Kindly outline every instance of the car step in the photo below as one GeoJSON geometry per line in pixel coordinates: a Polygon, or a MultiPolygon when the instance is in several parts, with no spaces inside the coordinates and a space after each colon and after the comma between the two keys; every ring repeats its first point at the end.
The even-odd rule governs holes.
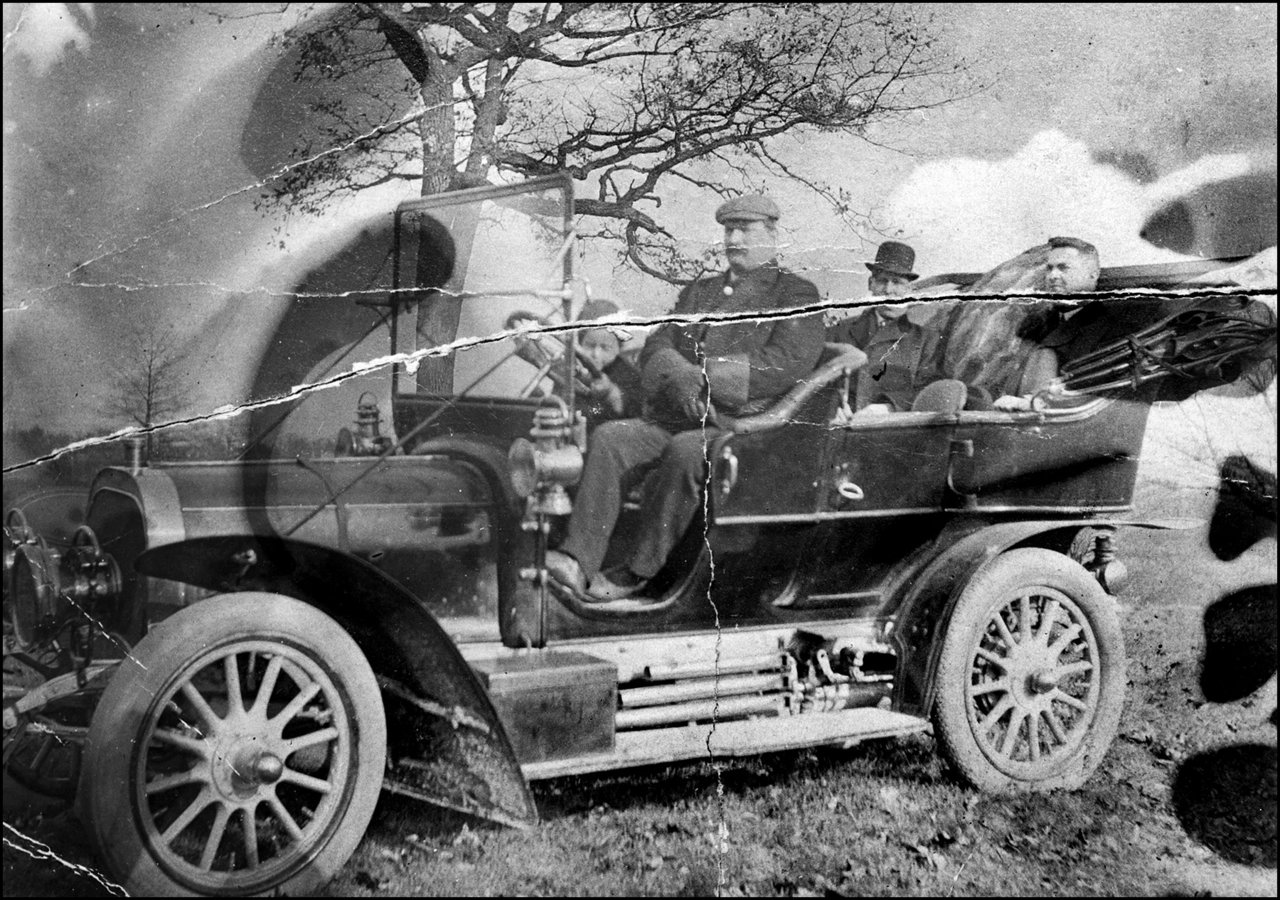
{"type": "Polygon", "coordinates": [[[864,740],[909,734],[927,729],[929,720],[874,707],[862,707],[843,711],[763,718],[618,732],[613,753],[602,753],[527,763],[521,767],[526,779],[536,780],[629,767],[699,759],[732,758],[820,745],[851,746],[864,740]]]}

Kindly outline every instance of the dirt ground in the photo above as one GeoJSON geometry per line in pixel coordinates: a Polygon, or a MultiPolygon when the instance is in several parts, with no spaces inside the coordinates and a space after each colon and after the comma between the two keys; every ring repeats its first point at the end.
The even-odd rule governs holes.
{"type": "MultiPolygon", "coordinates": [[[[1204,529],[1172,533],[1130,532],[1124,548],[1132,579],[1121,595],[1129,657],[1129,692],[1120,734],[1102,768],[1081,792],[1007,798],[985,796],[961,786],[946,772],[928,735],[866,744],[850,750],[779,754],[717,766],[705,763],[542,783],[534,788],[544,822],[525,833],[498,829],[385,794],[366,840],[329,890],[331,896],[587,894],[848,896],[871,895],[1012,895],[1277,896],[1277,760],[1275,715],[1276,543],[1269,538],[1231,563],[1220,562],[1204,549],[1204,529]],[[1222,702],[1207,701],[1201,684],[1205,611],[1224,598],[1236,618],[1226,677],[1209,671],[1205,682],[1222,702]]],[[[69,815],[21,812],[18,793],[5,786],[4,889],[5,896],[97,896],[111,893],[94,871],[85,841],[69,815]]]]}

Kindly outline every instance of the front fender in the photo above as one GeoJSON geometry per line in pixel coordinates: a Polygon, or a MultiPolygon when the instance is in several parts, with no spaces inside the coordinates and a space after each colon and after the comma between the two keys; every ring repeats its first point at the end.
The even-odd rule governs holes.
{"type": "Polygon", "coordinates": [[[312,604],[339,622],[357,642],[384,688],[391,742],[388,787],[453,808],[511,824],[536,821],[536,808],[508,738],[482,684],[441,626],[414,596],[371,564],[330,547],[284,538],[253,535],[226,535],[188,540],[151,549],[137,557],[138,572],[225,593],[250,590],[279,593],[312,604]],[[435,771],[459,762],[471,775],[462,779],[435,771]]]}

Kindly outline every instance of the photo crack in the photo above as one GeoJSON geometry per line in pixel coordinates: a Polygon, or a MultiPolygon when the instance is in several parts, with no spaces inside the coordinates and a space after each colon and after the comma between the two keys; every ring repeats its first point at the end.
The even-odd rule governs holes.
{"type": "Polygon", "coordinates": [[[1039,894],[1276,896],[1276,8],[1261,5],[529,4],[297,4],[7,4],[5,12],[3,759],[5,895],[457,895],[974,896],[1039,894]]]}

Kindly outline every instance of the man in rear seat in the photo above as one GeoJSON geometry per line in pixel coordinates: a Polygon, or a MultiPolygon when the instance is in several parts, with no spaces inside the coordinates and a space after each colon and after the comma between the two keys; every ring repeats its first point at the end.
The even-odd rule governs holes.
{"type": "MultiPolygon", "coordinates": [[[[1105,315],[1108,310],[1101,304],[1092,304],[1078,311],[1068,311],[1069,318],[1054,316],[1057,325],[1046,335],[1039,337],[1038,346],[1031,350],[1023,364],[1018,382],[1006,384],[1010,393],[999,396],[994,403],[996,410],[1015,411],[1031,409],[1033,396],[1039,392],[1051,389],[1057,381],[1061,353],[1083,325],[1105,315]]],[[[1048,293],[1063,294],[1087,293],[1095,290],[1100,273],[1099,253],[1094,245],[1074,237],[1050,237],[1047,243],[1048,249],[1044,262],[1042,289],[1048,293]]]]}
{"type": "MultiPolygon", "coordinates": [[[[909,304],[880,304],[835,324],[828,332],[828,340],[854,345],[866,353],[868,362],[856,373],[854,385],[854,410],[863,415],[910,410],[919,391],[939,377],[929,365],[936,351],[940,338],[933,321],[940,316],[937,307],[927,303],[909,304]]],[[[879,246],[875,261],[864,263],[869,271],[868,291],[874,297],[902,297],[910,293],[911,285],[919,276],[913,269],[916,253],[908,244],[886,240],[879,246]]]]}
{"type": "Polygon", "coordinates": [[[813,308],[813,314],[772,318],[744,318],[736,321],[662,325],[651,334],[640,356],[646,400],[643,418],[603,423],[594,433],[565,538],[559,549],[548,552],[547,567],[552,578],[589,600],[612,601],[640,593],[661,568],[700,510],[707,469],[707,447],[728,423],[722,420],[762,412],[814,369],[824,345],[824,329],[814,284],[780,268],[776,261],[778,208],[771,199],[757,194],[727,200],[715,213],[723,227],[728,271],[696,281],[681,291],[674,312],[681,316],[744,313],[793,308],[813,308]],[[631,472],[658,460],[658,469],[648,480],[642,501],[640,533],[625,565],[605,575],[600,570],[623,503],[624,484],[631,472]]]}

